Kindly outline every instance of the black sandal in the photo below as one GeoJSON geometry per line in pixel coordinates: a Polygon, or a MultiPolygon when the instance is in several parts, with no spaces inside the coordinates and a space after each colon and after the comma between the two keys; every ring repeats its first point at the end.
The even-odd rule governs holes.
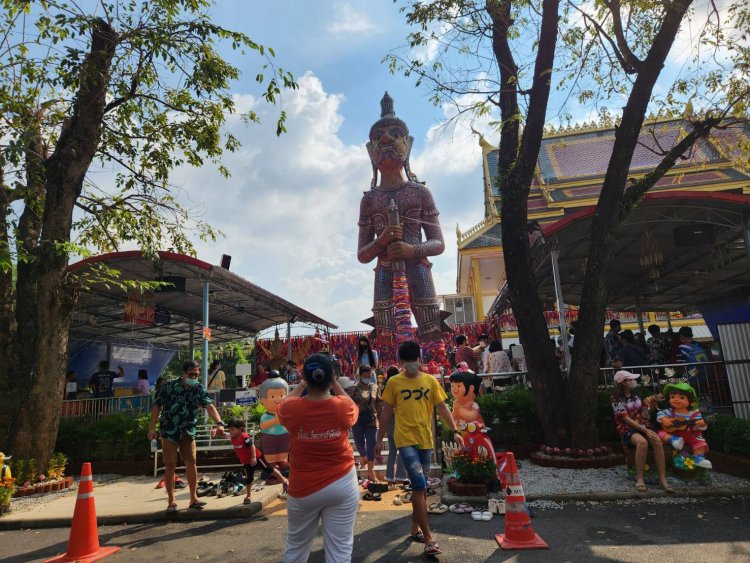
{"type": "Polygon", "coordinates": [[[424,547],[424,555],[432,556],[442,554],[442,551],[439,546],[437,542],[434,541],[424,547]]]}
{"type": "Polygon", "coordinates": [[[420,531],[415,534],[410,534],[409,537],[411,540],[420,543],[425,543],[425,539],[424,535],[422,531],[420,531]]]}
{"type": "Polygon", "coordinates": [[[189,508],[192,509],[202,510],[203,508],[207,503],[202,501],[197,501],[189,505],[189,508]]]}

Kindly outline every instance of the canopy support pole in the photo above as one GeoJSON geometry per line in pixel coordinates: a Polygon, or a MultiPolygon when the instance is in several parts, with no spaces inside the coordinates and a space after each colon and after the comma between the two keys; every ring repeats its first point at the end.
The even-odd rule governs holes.
{"type": "Polygon", "coordinates": [[[287,361],[291,361],[292,359],[292,354],[291,331],[291,319],[287,321],[287,339],[287,361]]]}
{"type": "Polygon", "coordinates": [[[195,350],[194,341],[194,337],[195,319],[191,315],[190,322],[189,345],[189,354],[190,360],[194,360],[194,354],[195,350]]]}
{"type": "Polygon", "coordinates": [[[641,333],[645,334],[645,330],[642,315],[642,310],[641,299],[640,295],[636,295],[636,300],[635,307],[639,329],[641,333]]]}
{"type": "Polygon", "coordinates": [[[203,323],[202,346],[202,380],[204,387],[207,387],[208,365],[208,355],[209,341],[208,337],[209,321],[209,282],[207,277],[203,281],[203,323]]]}
{"type": "Polygon", "coordinates": [[[569,371],[571,362],[571,358],[568,343],[568,333],[565,318],[565,307],[563,299],[560,276],[559,265],[559,250],[552,250],[550,254],[553,275],[558,312],[560,333],[562,341],[561,346],[563,350],[566,375],[569,371]]]}

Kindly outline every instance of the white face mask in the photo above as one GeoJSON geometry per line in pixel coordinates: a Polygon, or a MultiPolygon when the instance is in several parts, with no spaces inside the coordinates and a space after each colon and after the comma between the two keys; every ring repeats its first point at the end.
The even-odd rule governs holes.
{"type": "Polygon", "coordinates": [[[404,369],[407,374],[411,375],[415,375],[419,373],[419,369],[420,365],[418,361],[413,361],[415,362],[405,362],[404,365],[404,369]]]}
{"type": "Polygon", "coordinates": [[[624,381],[624,385],[629,388],[632,389],[637,388],[638,384],[636,379],[628,379],[624,381]]]}

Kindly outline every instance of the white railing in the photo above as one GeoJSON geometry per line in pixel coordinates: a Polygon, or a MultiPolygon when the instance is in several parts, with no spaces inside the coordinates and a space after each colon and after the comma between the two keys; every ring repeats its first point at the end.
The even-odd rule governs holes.
{"type": "Polygon", "coordinates": [[[152,395],[134,395],[121,397],[66,400],[62,402],[62,417],[79,419],[82,425],[92,425],[105,416],[121,412],[133,415],[144,414],[150,411],[152,403],[152,395]]]}

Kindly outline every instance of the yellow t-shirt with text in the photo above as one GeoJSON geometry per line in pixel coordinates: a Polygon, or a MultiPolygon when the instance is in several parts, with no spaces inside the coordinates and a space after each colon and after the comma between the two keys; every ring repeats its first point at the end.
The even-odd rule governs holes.
{"type": "Polygon", "coordinates": [[[413,379],[401,373],[388,380],[381,399],[393,406],[395,410],[395,420],[394,439],[397,448],[408,446],[415,446],[420,449],[432,449],[432,419],[435,406],[445,401],[447,396],[444,390],[436,379],[432,375],[421,373],[413,379]]]}

